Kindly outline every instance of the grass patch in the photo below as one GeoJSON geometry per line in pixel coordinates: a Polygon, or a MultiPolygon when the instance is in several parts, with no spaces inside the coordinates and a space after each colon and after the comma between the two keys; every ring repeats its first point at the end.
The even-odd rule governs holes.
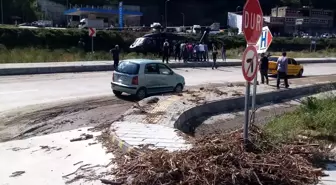
{"type": "MultiPolygon", "coordinates": [[[[305,50],[298,52],[291,51],[287,51],[287,56],[295,58],[319,58],[332,57],[336,57],[336,49],[332,48],[333,49],[319,50],[315,52],[310,52],[309,50],[305,50]]],[[[231,49],[227,51],[227,54],[228,58],[235,58],[233,59],[241,58],[245,48],[241,47],[242,48],[231,49]]],[[[271,55],[277,56],[281,56],[283,54],[280,52],[274,52],[270,51],[271,55]]]]}
{"type": "Polygon", "coordinates": [[[290,142],[298,138],[299,136],[310,139],[317,140],[324,142],[336,142],[336,97],[333,93],[327,96],[322,98],[309,97],[302,101],[302,105],[299,106],[298,109],[293,112],[285,114],[276,118],[264,127],[266,133],[270,138],[273,142],[277,143],[282,142],[290,142]]]}
{"type": "MultiPolygon", "coordinates": [[[[112,55],[108,52],[102,52],[86,53],[81,51],[76,48],[65,50],[60,50],[62,49],[57,50],[39,49],[33,48],[17,49],[9,50],[2,48],[0,51],[0,63],[23,63],[46,62],[62,62],[85,61],[93,61],[112,60],[112,55]]],[[[136,53],[122,53],[120,57],[122,59],[145,58],[153,59],[156,58],[154,55],[150,55],[145,56],[141,54],[137,55],[136,53]]]]}
{"type": "MultiPolygon", "coordinates": [[[[0,45],[0,63],[22,63],[45,62],[60,62],[83,61],[90,61],[109,60],[113,60],[109,52],[102,52],[102,51],[91,53],[86,53],[81,51],[76,48],[51,50],[49,49],[27,48],[6,49],[5,45],[0,45]]],[[[336,57],[336,49],[329,49],[327,50],[322,50],[317,52],[311,53],[307,51],[297,52],[288,52],[288,56],[296,58],[309,58],[332,57],[336,57]]],[[[121,59],[147,58],[148,59],[158,59],[157,55],[149,54],[145,55],[141,54],[131,53],[121,53],[121,59]]],[[[227,57],[233,59],[241,58],[244,48],[238,48],[236,49],[231,49],[227,51],[227,57]]],[[[271,52],[272,55],[281,55],[281,52],[271,52]]]]}

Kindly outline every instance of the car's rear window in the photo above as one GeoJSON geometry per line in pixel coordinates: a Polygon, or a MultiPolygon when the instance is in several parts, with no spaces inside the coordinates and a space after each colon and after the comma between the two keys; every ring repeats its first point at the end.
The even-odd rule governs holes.
{"type": "Polygon", "coordinates": [[[278,57],[269,57],[269,59],[268,57],[269,61],[273,61],[277,62],[278,61],[278,57]]]}
{"type": "Polygon", "coordinates": [[[140,65],[138,64],[126,61],[122,62],[118,65],[118,66],[116,71],[118,72],[127,74],[132,75],[138,74],[139,72],[140,65]]]}

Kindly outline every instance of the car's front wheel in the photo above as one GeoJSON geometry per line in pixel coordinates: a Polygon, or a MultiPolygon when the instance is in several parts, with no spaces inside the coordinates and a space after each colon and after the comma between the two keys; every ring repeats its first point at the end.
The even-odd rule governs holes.
{"type": "Polygon", "coordinates": [[[181,84],[177,84],[174,90],[174,92],[179,93],[181,93],[183,90],[183,85],[181,84]]]}
{"type": "Polygon", "coordinates": [[[113,89],[113,94],[116,96],[121,96],[122,92],[114,90],[113,89]]]}
{"type": "Polygon", "coordinates": [[[138,100],[141,100],[147,97],[147,92],[145,88],[141,88],[137,91],[136,95],[135,95],[138,100]]]}

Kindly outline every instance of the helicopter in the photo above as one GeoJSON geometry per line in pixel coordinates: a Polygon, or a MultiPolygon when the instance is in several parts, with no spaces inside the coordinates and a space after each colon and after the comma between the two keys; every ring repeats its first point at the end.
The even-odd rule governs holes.
{"type": "MultiPolygon", "coordinates": [[[[163,43],[167,40],[170,44],[171,49],[173,49],[173,46],[177,43],[186,42],[190,41],[190,39],[184,35],[186,34],[180,34],[163,31],[162,33],[160,29],[157,30],[160,30],[152,33],[150,33],[136,39],[130,46],[130,50],[133,52],[146,54],[149,53],[160,53],[162,49],[163,43]]],[[[202,42],[207,41],[207,38],[210,31],[210,28],[206,28],[199,42],[202,42]]]]}

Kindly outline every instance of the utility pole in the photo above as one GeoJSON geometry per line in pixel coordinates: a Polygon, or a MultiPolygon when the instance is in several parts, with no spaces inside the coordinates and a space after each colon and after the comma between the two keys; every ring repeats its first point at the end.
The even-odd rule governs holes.
{"type": "Polygon", "coordinates": [[[1,0],[1,23],[4,24],[3,10],[3,0],[1,0]]]}
{"type": "Polygon", "coordinates": [[[181,13],[182,17],[183,27],[184,29],[185,23],[185,14],[183,13],[181,13]]]}
{"type": "Polygon", "coordinates": [[[164,22],[164,15],[161,15],[161,23],[163,26],[164,22]]]}
{"type": "Polygon", "coordinates": [[[165,3],[165,26],[167,29],[167,3],[171,0],[166,0],[165,3]]]}
{"type": "Polygon", "coordinates": [[[311,22],[312,16],[312,4],[311,0],[309,2],[309,35],[312,36],[312,26],[311,22]]]}

